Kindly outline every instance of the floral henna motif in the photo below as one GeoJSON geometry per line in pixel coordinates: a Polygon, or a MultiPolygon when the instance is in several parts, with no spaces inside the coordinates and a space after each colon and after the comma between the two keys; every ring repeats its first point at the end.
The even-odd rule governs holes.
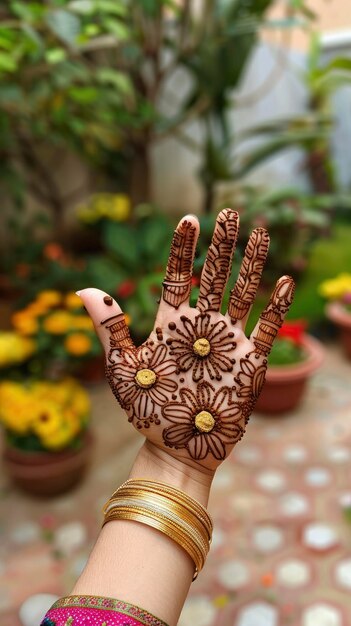
{"type": "Polygon", "coordinates": [[[261,354],[266,357],[269,355],[273,342],[283,322],[285,316],[292,302],[294,294],[294,282],[291,277],[287,276],[279,279],[273,292],[268,305],[261,315],[258,326],[257,333],[251,336],[255,347],[255,352],[258,358],[261,354]]]}
{"type": "Polygon", "coordinates": [[[227,456],[226,445],[232,446],[240,440],[244,433],[245,417],[242,404],[236,402],[232,402],[231,391],[230,387],[222,387],[216,392],[214,386],[208,382],[198,383],[196,393],[188,389],[181,389],[180,394],[181,402],[169,402],[162,408],[162,416],[173,424],[163,430],[164,443],[169,447],[177,449],[186,449],[192,458],[196,460],[203,460],[210,452],[216,460],[222,460],[227,456]]]}
{"type": "Polygon", "coordinates": [[[201,276],[200,293],[196,307],[202,312],[213,310],[219,312],[224,290],[227,281],[231,266],[231,262],[238,232],[238,213],[229,209],[226,209],[220,213],[217,219],[212,241],[207,254],[206,261],[201,276]]]}
{"type": "Polygon", "coordinates": [[[228,308],[229,315],[233,324],[242,319],[246,316],[256,296],[260,280],[268,251],[269,243],[269,236],[266,230],[259,228],[253,231],[246,247],[243,260],[237,281],[231,293],[228,308]]]}
{"type": "Polygon", "coordinates": [[[189,297],[191,286],[192,267],[196,230],[190,221],[184,220],[176,230],[172,241],[169,259],[167,266],[166,275],[163,285],[163,292],[162,297],[164,301],[176,308],[189,297]]]}
{"type": "Polygon", "coordinates": [[[179,370],[184,372],[192,369],[192,377],[195,383],[203,380],[205,370],[210,378],[220,380],[222,379],[221,372],[232,372],[235,360],[229,355],[236,346],[233,332],[228,332],[226,324],[223,320],[212,324],[210,314],[199,314],[192,322],[187,316],[181,316],[182,329],[178,328],[174,322],[169,323],[169,329],[177,333],[177,338],[167,340],[170,345],[170,354],[175,357],[179,370]]]}
{"type": "Polygon", "coordinates": [[[163,344],[159,344],[154,350],[149,343],[137,349],[126,349],[122,351],[111,347],[107,360],[106,371],[108,380],[113,392],[120,404],[126,410],[130,423],[135,420],[135,424],[138,429],[147,428],[153,423],[159,425],[160,421],[155,409],[166,404],[170,397],[174,394],[178,387],[173,378],[177,368],[176,363],[172,360],[166,358],[168,348],[163,344]]]}
{"type": "Polygon", "coordinates": [[[245,355],[245,358],[240,359],[240,369],[237,375],[234,379],[238,386],[236,393],[236,395],[245,405],[244,410],[245,416],[247,421],[254,407],[264,385],[267,366],[267,360],[265,359],[259,364],[257,364],[257,357],[256,353],[252,352],[245,355]]]}

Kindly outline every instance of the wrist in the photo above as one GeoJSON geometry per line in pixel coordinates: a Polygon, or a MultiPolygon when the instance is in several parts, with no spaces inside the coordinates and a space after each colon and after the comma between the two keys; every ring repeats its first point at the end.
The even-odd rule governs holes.
{"type": "Polygon", "coordinates": [[[208,470],[197,469],[187,465],[170,455],[150,442],[146,440],[140,449],[130,473],[129,478],[142,478],[154,480],[171,485],[183,491],[206,507],[208,502],[211,484],[215,473],[208,470]]]}

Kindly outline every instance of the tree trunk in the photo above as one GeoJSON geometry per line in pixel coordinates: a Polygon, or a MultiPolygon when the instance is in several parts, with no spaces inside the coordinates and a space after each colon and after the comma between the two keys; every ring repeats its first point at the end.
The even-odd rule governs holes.
{"type": "Polygon", "coordinates": [[[142,143],[135,144],[133,153],[134,152],[131,164],[131,169],[129,183],[129,192],[133,206],[143,203],[148,203],[152,201],[151,163],[150,154],[150,143],[146,141],[142,143]]]}

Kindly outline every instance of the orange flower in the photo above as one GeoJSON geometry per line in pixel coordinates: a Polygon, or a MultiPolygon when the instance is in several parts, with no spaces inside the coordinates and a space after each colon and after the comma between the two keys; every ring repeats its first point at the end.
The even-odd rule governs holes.
{"type": "Polygon", "coordinates": [[[32,335],[37,333],[38,329],[38,325],[37,321],[30,313],[25,310],[14,313],[11,319],[13,325],[17,332],[22,335],[32,335]]]}
{"type": "Polygon", "coordinates": [[[71,355],[76,356],[82,356],[86,354],[90,351],[92,344],[91,340],[86,334],[77,332],[78,333],[73,333],[68,336],[65,340],[64,344],[65,348],[71,355]]]}
{"type": "Polygon", "coordinates": [[[94,326],[92,321],[89,316],[85,315],[75,315],[77,316],[72,316],[72,326],[74,329],[81,330],[93,330],[94,326]]]}
{"type": "Polygon", "coordinates": [[[46,290],[39,293],[36,301],[49,307],[53,307],[59,305],[61,302],[62,298],[61,294],[57,291],[53,290],[46,290]]]}
{"type": "Polygon", "coordinates": [[[272,587],[274,583],[274,577],[272,573],[271,572],[267,572],[261,576],[261,583],[263,587],[268,588],[272,587]]]}
{"type": "Polygon", "coordinates": [[[72,326],[72,316],[66,311],[59,310],[52,313],[45,319],[43,323],[43,327],[45,331],[51,334],[64,334],[68,332],[72,326]]]}
{"type": "Polygon", "coordinates": [[[66,296],[64,300],[65,306],[70,309],[78,309],[83,307],[83,303],[81,299],[77,294],[73,292],[69,292],[66,296]]]}

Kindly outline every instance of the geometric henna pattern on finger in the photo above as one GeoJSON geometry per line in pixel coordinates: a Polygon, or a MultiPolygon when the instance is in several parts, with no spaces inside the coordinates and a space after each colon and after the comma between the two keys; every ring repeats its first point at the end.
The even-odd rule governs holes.
{"type": "Polygon", "coordinates": [[[286,276],[278,280],[269,302],[267,306],[260,317],[258,327],[257,334],[252,337],[253,342],[255,346],[255,352],[257,356],[262,355],[266,357],[269,355],[273,342],[284,320],[284,318],[293,300],[295,286],[292,277],[286,276]]]}
{"type": "Polygon", "coordinates": [[[233,324],[245,317],[254,301],[258,288],[268,251],[269,243],[269,236],[266,230],[262,228],[258,228],[252,232],[246,247],[242,263],[237,281],[231,292],[228,308],[229,315],[233,324]]]}
{"type": "Polygon", "coordinates": [[[216,391],[213,385],[207,382],[202,382],[197,385],[196,393],[186,388],[179,390],[180,402],[169,402],[163,407],[162,412],[163,417],[173,424],[163,430],[163,439],[166,446],[177,449],[186,449],[192,458],[196,460],[203,460],[210,452],[216,460],[223,460],[227,455],[226,446],[232,446],[240,440],[244,433],[245,427],[245,416],[243,412],[243,405],[237,402],[232,402],[232,390],[225,385],[216,391]]]}
{"type": "Polygon", "coordinates": [[[201,276],[199,297],[196,306],[196,308],[203,312],[208,311],[219,311],[225,287],[231,268],[231,263],[238,233],[238,212],[229,209],[225,209],[219,213],[216,223],[211,243],[209,247],[206,259],[201,276]]]}
{"type": "Polygon", "coordinates": [[[205,370],[210,378],[220,380],[222,379],[221,372],[232,372],[235,361],[230,354],[236,347],[233,331],[228,332],[227,325],[224,319],[211,324],[211,314],[198,314],[193,321],[184,315],[180,317],[181,329],[173,321],[169,325],[169,329],[177,333],[176,338],[171,338],[166,341],[170,344],[170,355],[174,356],[178,367],[178,371],[184,372],[191,369],[193,381],[198,382],[203,380],[205,370]]]}
{"type": "Polygon", "coordinates": [[[125,317],[123,313],[120,313],[104,320],[100,324],[106,326],[104,327],[110,331],[110,344],[111,348],[118,348],[122,349],[124,348],[135,349],[133,342],[130,335],[129,329],[125,321],[125,317]]]}
{"type": "Polygon", "coordinates": [[[178,385],[173,378],[177,368],[174,359],[167,359],[167,347],[163,344],[158,344],[156,348],[151,348],[150,345],[144,344],[140,348],[132,350],[110,350],[107,360],[107,377],[114,394],[123,408],[127,411],[129,422],[135,422],[136,428],[149,427],[152,423],[159,425],[160,421],[155,411],[156,406],[160,407],[166,404],[178,388],[178,385]]]}
{"type": "Polygon", "coordinates": [[[191,287],[192,267],[196,229],[191,222],[187,220],[183,220],[176,230],[173,237],[169,258],[167,266],[165,279],[163,282],[163,288],[162,297],[164,301],[176,308],[189,297],[191,287]]]}

